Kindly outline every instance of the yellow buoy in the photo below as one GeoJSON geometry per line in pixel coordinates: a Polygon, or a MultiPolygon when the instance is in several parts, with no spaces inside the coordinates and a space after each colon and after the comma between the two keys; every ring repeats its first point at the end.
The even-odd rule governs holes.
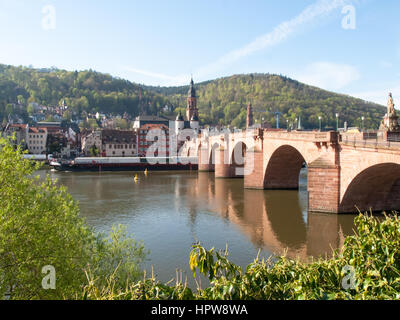
{"type": "Polygon", "coordinates": [[[147,167],[144,172],[147,177],[148,172],[147,167]]]}
{"type": "Polygon", "coordinates": [[[137,182],[138,180],[138,175],[136,174],[134,178],[134,181],[137,182]]]}

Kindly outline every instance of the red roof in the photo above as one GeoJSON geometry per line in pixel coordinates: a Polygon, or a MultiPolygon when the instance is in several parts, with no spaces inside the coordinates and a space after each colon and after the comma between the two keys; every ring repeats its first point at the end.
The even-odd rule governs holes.
{"type": "Polygon", "coordinates": [[[132,143],[136,143],[136,132],[131,130],[120,130],[108,129],[104,129],[102,132],[102,137],[103,143],[107,144],[112,143],[126,143],[130,144],[132,143]]]}
{"type": "Polygon", "coordinates": [[[10,127],[19,128],[26,129],[27,125],[28,124],[10,124],[10,127]]]}
{"type": "Polygon", "coordinates": [[[45,133],[48,131],[46,130],[48,129],[44,128],[30,127],[29,129],[29,133],[45,133]]]}
{"type": "Polygon", "coordinates": [[[165,126],[167,125],[161,124],[146,124],[142,126],[141,125],[140,130],[145,130],[160,129],[169,130],[169,127],[165,126]]]}
{"type": "Polygon", "coordinates": [[[46,127],[40,126],[39,128],[53,134],[56,133],[62,133],[62,131],[63,131],[61,127],[46,127]]]}

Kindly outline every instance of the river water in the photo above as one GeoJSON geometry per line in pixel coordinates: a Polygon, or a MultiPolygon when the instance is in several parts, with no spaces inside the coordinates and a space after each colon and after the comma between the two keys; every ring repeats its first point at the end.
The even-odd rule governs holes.
{"type": "Polygon", "coordinates": [[[272,253],[281,254],[286,250],[289,257],[302,259],[327,255],[343,244],[345,236],[353,234],[353,223],[354,215],[340,215],[309,213],[307,209],[306,170],[300,173],[300,191],[280,191],[247,190],[243,188],[243,179],[215,179],[213,173],[191,172],[149,172],[146,177],[143,172],[138,174],[139,179],[135,182],[133,173],[123,172],[87,173],[42,171],[41,174],[49,173],[52,179],[57,179],[58,184],[66,186],[69,192],[79,203],[82,217],[99,232],[109,233],[113,225],[125,224],[130,235],[144,242],[146,249],[151,250],[144,268],[150,272],[152,268],[159,281],[166,282],[175,277],[177,268],[188,278],[189,287],[195,286],[189,267],[189,256],[192,244],[199,241],[207,248],[225,249],[228,244],[230,260],[244,267],[253,261],[260,250],[262,257],[269,257],[272,253]]]}

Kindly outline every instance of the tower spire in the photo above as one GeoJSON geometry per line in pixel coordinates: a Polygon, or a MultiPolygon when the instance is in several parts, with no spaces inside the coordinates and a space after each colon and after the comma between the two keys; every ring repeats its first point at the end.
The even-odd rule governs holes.
{"type": "Polygon", "coordinates": [[[197,100],[195,87],[194,84],[193,77],[191,77],[190,87],[189,88],[187,102],[186,117],[189,122],[195,115],[195,118],[199,118],[198,117],[197,100]]]}

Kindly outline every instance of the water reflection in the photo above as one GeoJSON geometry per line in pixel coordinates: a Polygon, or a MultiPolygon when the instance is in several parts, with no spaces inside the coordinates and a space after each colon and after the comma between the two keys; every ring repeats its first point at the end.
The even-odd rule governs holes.
{"type": "Polygon", "coordinates": [[[128,232],[144,242],[146,246],[151,252],[146,268],[150,271],[152,264],[160,281],[167,281],[174,277],[176,268],[183,269],[189,280],[189,285],[196,286],[191,280],[188,259],[192,244],[199,240],[207,248],[215,247],[223,250],[228,243],[231,261],[243,266],[253,261],[260,248],[262,256],[266,257],[273,253],[282,254],[286,248],[289,256],[305,259],[309,256],[317,256],[329,254],[332,248],[337,248],[342,245],[345,237],[353,233],[353,215],[349,216],[307,213],[307,204],[306,171],[301,172],[300,191],[279,191],[247,190],[243,188],[243,179],[215,179],[213,173],[150,172],[147,177],[141,172],[137,184],[133,178],[133,173],[126,172],[88,173],[64,173],[52,172],[51,176],[67,187],[72,196],[80,202],[81,213],[94,228],[101,232],[108,232],[113,225],[127,224],[128,232]]]}
{"type": "Polygon", "coordinates": [[[307,209],[308,203],[306,172],[302,171],[301,178],[300,191],[265,190],[249,190],[243,189],[243,180],[231,179],[218,179],[214,181],[214,175],[207,173],[199,173],[196,187],[193,196],[198,197],[207,202],[209,207],[219,214],[224,219],[239,227],[242,233],[246,235],[253,244],[257,248],[280,254],[287,250],[288,256],[303,258],[330,255],[333,249],[339,248],[343,243],[345,237],[353,234],[353,223],[354,215],[341,215],[309,213],[307,209]]]}

